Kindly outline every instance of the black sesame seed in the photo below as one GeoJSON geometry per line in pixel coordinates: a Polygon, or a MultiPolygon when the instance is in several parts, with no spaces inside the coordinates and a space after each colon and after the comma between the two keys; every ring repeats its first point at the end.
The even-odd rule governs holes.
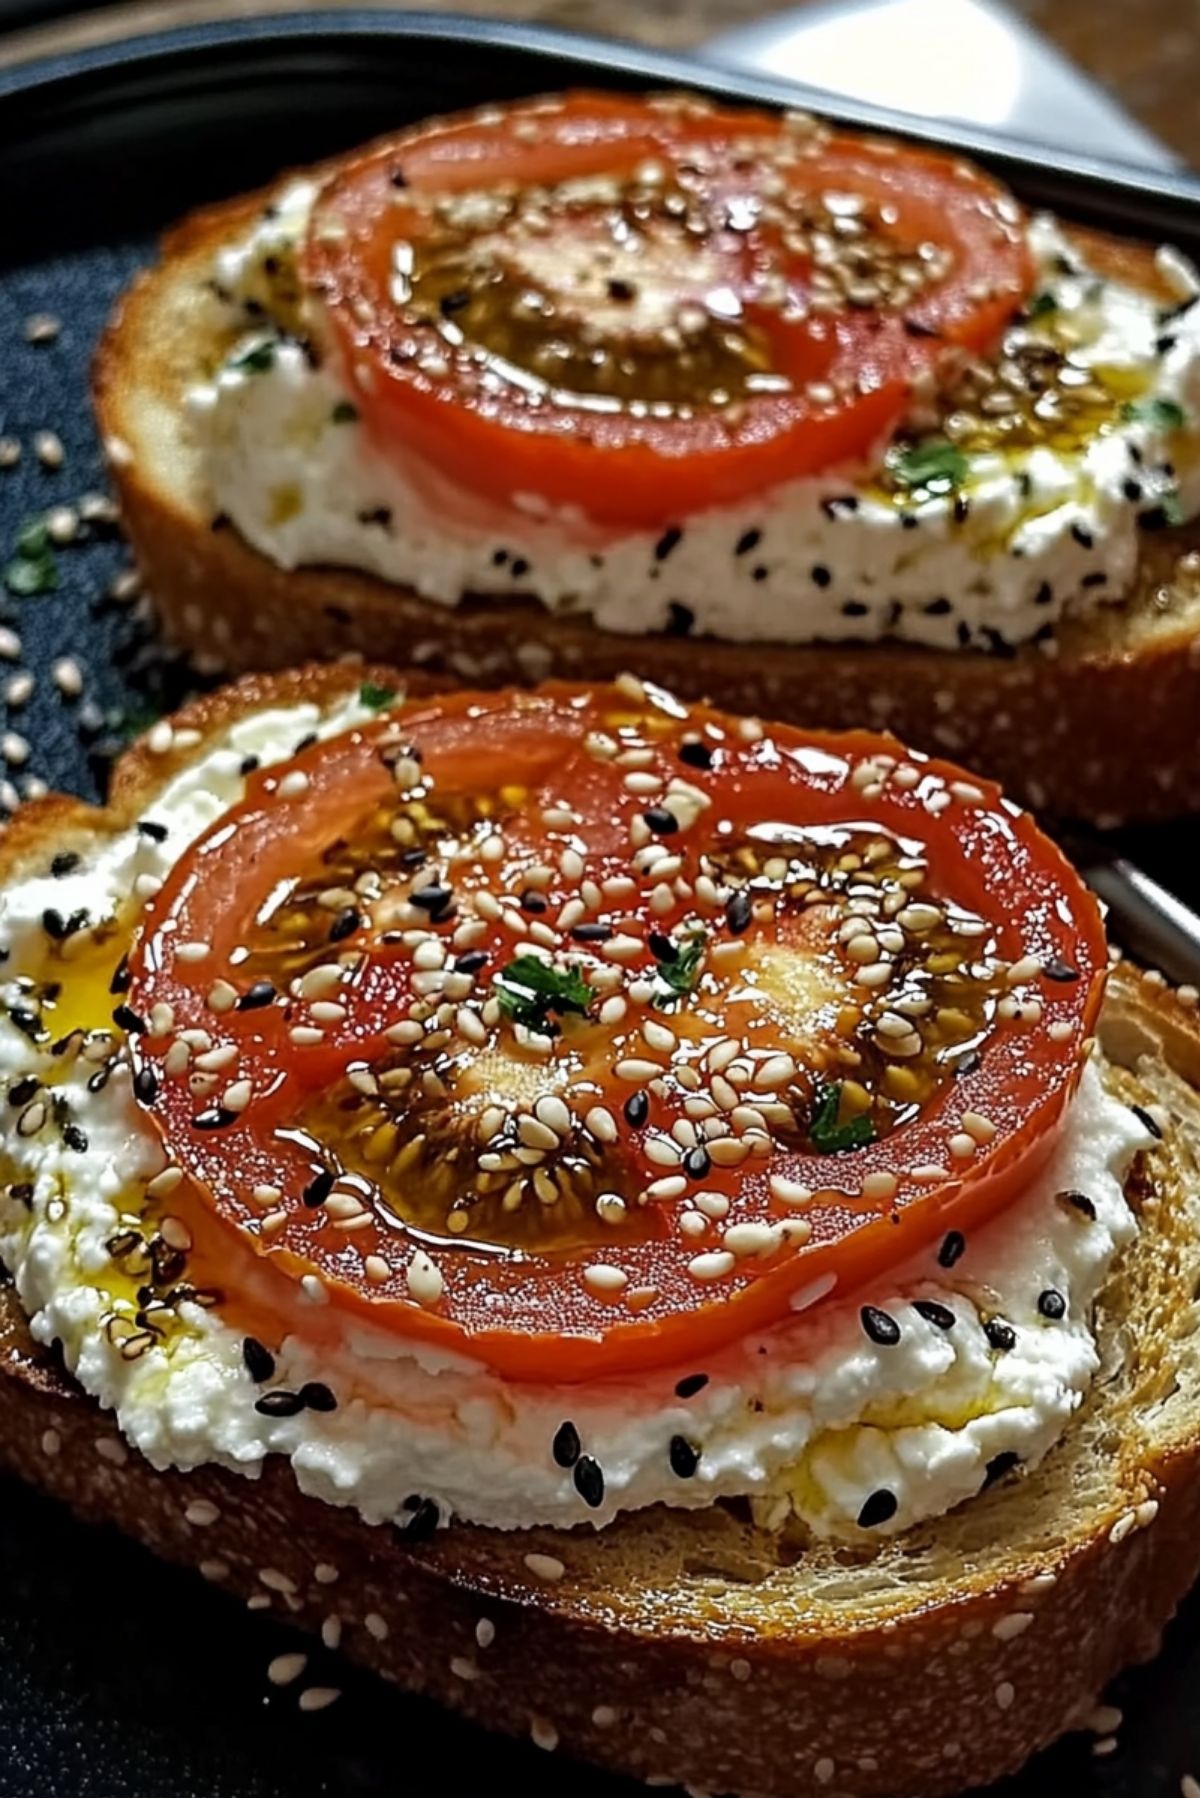
{"type": "Polygon", "coordinates": [[[900,1326],[889,1313],[873,1305],[864,1305],[860,1312],[861,1324],[868,1338],[879,1346],[893,1346],[900,1342],[901,1336],[900,1326]]]}
{"type": "Polygon", "coordinates": [[[50,873],[53,878],[62,878],[69,874],[80,865],[81,857],[78,852],[71,851],[66,851],[55,854],[50,865],[50,873]]]}
{"type": "Polygon", "coordinates": [[[1052,585],[1047,581],[1042,581],[1034,596],[1034,603],[1039,606],[1049,605],[1054,597],[1052,585]]]}
{"type": "Polygon", "coordinates": [[[452,899],[453,893],[451,888],[439,885],[432,885],[413,890],[409,896],[410,904],[434,916],[442,912],[452,899]]]}
{"type": "Polygon", "coordinates": [[[607,282],[607,293],[609,298],[619,303],[630,303],[636,298],[637,290],[635,285],[626,279],[618,277],[612,277],[607,282]]]}
{"type": "Polygon", "coordinates": [[[655,806],[642,813],[643,820],[654,835],[667,836],[677,833],[679,829],[679,820],[668,808],[655,806]]]}
{"type": "Polygon", "coordinates": [[[1094,536],[1081,524],[1077,522],[1071,526],[1071,537],[1083,548],[1089,550],[1094,547],[1094,536]]]}
{"type": "Polygon", "coordinates": [[[960,647],[965,648],[970,646],[972,640],[970,627],[963,620],[959,620],[955,628],[956,639],[960,647]]]}
{"type": "Polygon", "coordinates": [[[67,936],[67,924],[61,912],[54,908],[46,908],[42,913],[41,919],[43,930],[52,940],[61,941],[67,936]]]}
{"type": "Polygon", "coordinates": [[[520,909],[530,914],[542,914],[548,910],[548,902],[544,894],[532,888],[527,888],[520,896],[519,901],[520,909]]]}
{"type": "Polygon", "coordinates": [[[463,310],[470,302],[471,297],[470,290],[466,288],[460,288],[442,295],[438,303],[439,309],[444,317],[452,316],[455,312],[463,310]]]}
{"type": "Polygon", "coordinates": [[[1095,1204],[1089,1196],[1079,1191],[1068,1189],[1057,1193],[1056,1198],[1062,1205],[1078,1212],[1089,1220],[1094,1220],[1096,1216],[1095,1204]]]}
{"type": "Polygon", "coordinates": [[[865,1529],[876,1527],[891,1520],[897,1512],[898,1502],[894,1493],[887,1489],[880,1488],[871,1494],[860,1509],[857,1519],[858,1526],[865,1529]]]}
{"type": "Polygon", "coordinates": [[[748,929],[752,919],[752,903],[749,893],[744,889],[740,889],[727,900],[725,908],[725,920],[727,928],[735,935],[740,935],[748,929]]]}
{"type": "Polygon", "coordinates": [[[713,758],[712,750],[703,742],[698,740],[689,740],[680,744],[678,751],[679,759],[687,765],[700,770],[711,770],[713,758]]]}
{"type": "Polygon", "coordinates": [[[109,991],[115,996],[128,990],[132,978],[128,963],[128,955],[123,955],[110,980],[109,991]]]}
{"type": "Polygon", "coordinates": [[[666,529],[655,544],[654,551],[655,560],[661,563],[667,559],[678,545],[682,538],[683,532],[681,528],[673,525],[666,529]]]}
{"type": "Polygon", "coordinates": [[[634,1128],[640,1128],[646,1123],[649,1113],[649,1098],[645,1092],[635,1092],[624,1102],[623,1113],[628,1124],[634,1128]]]}
{"type": "Polygon", "coordinates": [[[277,996],[277,989],[269,980],[260,980],[251,985],[237,1000],[236,1009],[241,1012],[259,1009],[271,1004],[277,996]]]}
{"type": "Polygon", "coordinates": [[[1071,983],[1079,980],[1079,971],[1055,956],[1042,963],[1042,971],[1045,977],[1052,981],[1062,983],[1071,983]]]}
{"type": "Polygon", "coordinates": [[[275,1358],[257,1338],[247,1337],[243,1340],[242,1349],[243,1361],[249,1375],[255,1383],[261,1384],[273,1377],[275,1370],[275,1358]]]}
{"type": "Polygon", "coordinates": [[[574,1467],[573,1478],[576,1489],[583,1500],[591,1508],[598,1508],[604,1501],[604,1479],[601,1467],[592,1457],[584,1455],[577,1460],[574,1467]]]}
{"type": "Polygon", "coordinates": [[[324,1382],[312,1381],[303,1384],[298,1395],[304,1408],[319,1413],[330,1413],[337,1409],[337,1399],[329,1387],[324,1382]]]}
{"type": "Polygon", "coordinates": [[[743,532],[736,542],[734,554],[739,557],[749,554],[758,546],[762,539],[762,533],[760,529],[752,527],[743,532]]]}
{"type": "Polygon", "coordinates": [[[1066,1312],[1066,1302],[1063,1296],[1057,1289],[1049,1288],[1040,1293],[1037,1302],[1037,1308],[1040,1314],[1051,1321],[1061,1320],[1066,1312]]]}
{"type": "Polygon", "coordinates": [[[600,922],[590,922],[581,924],[573,927],[570,934],[575,941],[586,943],[601,943],[609,940],[613,934],[613,926],[600,922]]]}
{"type": "Polygon", "coordinates": [[[1125,498],[1132,503],[1138,503],[1142,498],[1142,485],[1136,480],[1131,477],[1125,479],[1122,484],[1122,492],[1125,498]]]}
{"type": "Polygon", "coordinates": [[[703,1144],[698,1144],[687,1151],[683,1158],[682,1165],[684,1173],[693,1180],[704,1179],[711,1170],[711,1158],[707,1149],[703,1144]]]}
{"type": "Polygon", "coordinates": [[[983,1325],[985,1336],[990,1346],[1000,1352],[1007,1352],[1015,1347],[1016,1333],[1012,1326],[998,1318],[989,1318],[983,1325]]]}
{"type": "Polygon", "coordinates": [[[501,547],[496,549],[492,555],[492,562],[494,566],[501,567],[508,561],[509,553],[507,549],[501,547]]]}
{"type": "Polygon", "coordinates": [[[79,1154],[86,1154],[88,1150],[88,1137],[81,1127],[73,1122],[68,1122],[62,1126],[62,1139],[66,1147],[79,1154]]]}
{"type": "Polygon", "coordinates": [[[10,1088],[8,1094],[9,1104],[15,1107],[20,1107],[28,1103],[36,1094],[40,1088],[40,1081],[34,1074],[28,1074],[18,1079],[10,1088]]]}
{"type": "Polygon", "coordinates": [[[13,1005],[9,1008],[8,1015],[13,1025],[32,1041],[36,1042],[44,1040],[48,1033],[44,1028],[37,1013],[22,1005],[13,1005]]]}
{"type": "Polygon", "coordinates": [[[317,1209],[328,1199],[334,1187],[336,1178],[335,1174],[328,1170],[319,1171],[302,1191],[302,1202],[308,1209],[317,1209]]]}
{"type": "Polygon", "coordinates": [[[408,180],[405,174],[401,168],[397,167],[389,173],[389,181],[392,186],[398,189],[405,189],[408,185],[408,180]]]}
{"type": "Polygon", "coordinates": [[[954,1066],[954,1074],[959,1077],[968,1075],[976,1071],[982,1064],[982,1054],[977,1050],[970,1050],[957,1061],[954,1066]]]}
{"type": "Polygon", "coordinates": [[[915,530],[920,528],[920,521],[916,514],[905,512],[900,514],[900,524],[902,529],[908,531],[915,530]]]}
{"type": "Polygon", "coordinates": [[[552,1453],[555,1463],[562,1468],[573,1468],[578,1461],[581,1453],[581,1442],[575,1425],[567,1419],[558,1427],[552,1442],[552,1453]]]}
{"type": "Polygon", "coordinates": [[[136,828],[139,835],[148,840],[158,843],[166,842],[169,832],[167,826],[159,822],[148,819],[138,821],[136,828]]]}
{"type": "Polygon", "coordinates": [[[1163,1137],[1163,1131],[1151,1114],[1142,1106],[1134,1104],[1130,1108],[1133,1113],[1156,1140],[1162,1141],[1163,1137]]]}
{"type": "Polygon", "coordinates": [[[961,1232],[953,1230],[946,1234],[939,1249],[937,1259],[940,1266],[945,1269],[951,1268],[958,1262],[965,1250],[966,1245],[965,1238],[961,1232]]]}
{"type": "Polygon", "coordinates": [[[458,972],[472,974],[480,971],[490,959],[488,951],[481,949],[467,951],[459,956],[454,963],[454,970],[458,972]]]}
{"type": "Polygon", "coordinates": [[[764,564],[756,564],[752,570],[752,579],[757,583],[761,583],[767,580],[769,576],[769,568],[764,564]]]}
{"type": "Polygon", "coordinates": [[[695,614],[692,608],[677,600],[673,599],[668,602],[667,634],[674,637],[686,637],[690,635],[695,623],[695,614]]]}
{"type": "Polygon", "coordinates": [[[283,1389],[277,1389],[260,1396],[255,1402],[255,1412],[268,1417],[286,1418],[298,1415],[306,1408],[300,1393],[283,1389]]]}
{"type": "Polygon", "coordinates": [[[841,606],[841,613],[847,617],[859,617],[867,615],[869,608],[864,602],[852,599],[843,602],[841,606]]]}
{"type": "Polygon", "coordinates": [[[951,601],[947,597],[941,596],[923,605],[921,610],[925,615],[934,616],[943,616],[952,612],[953,608],[951,601]]]}
{"type": "Polygon", "coordinates": [[[679,950],[670,937],[661,931],[651,930],[647,938],[647,944],[653,957],[660,963],[674,963],[678,958],[679,950]]]}
{"type": "Polygon", "coordinates": [[[351,935],[362,926],[362,914],[354,906],[347,906],[337,913],[331,924],[329,932],[329,941],[333,943],[341,941],[351,935]]]}
{"type": "Polygon", "coordinates": [[[987,1463],[982,1488],[986,1490],[1019,1465],[1020,1457],[1015,1451],[1002,1451],[987,1463]]]}
{"type": "Polygon", "coordinates": [[[681,1479],[689,1479],[695,1475],[701,1456],[701,1451],[697,1446],[681,1435],[673,1435],[669,1445],[669,1462],[672,1472],[681,1479]]]}
{"type": "Polygon", "coordinates": [[[516,557],[511,564],[511,574],[513,578],[520,579],[529,573],[530,566],[526,558],[516,557]]]}
{"type": "Polygon", "coordinates": [[[133,1077],[133,1092],[138,1101],[144,1105],[152,1105],[157,1098],[159,1090],[159,1080],[153,1069],[148,1066],[141,1066],[133,1077]]]}
{"type": "Polygon", "coordinates": [[[923,1299],[914,1301],[913,1307],[922,1318],[940,1330],[947,1331],[954,1327],[956,1320],[953,1312],[949,1307],[934,1300],[923,1299]]]}
{"type": "Polygon", "coordinates": [[[820,589],[827,589],[832,583],[832,573],[826,565],[816,564],[811,567],[809,572],[812,583],[820,589]]]}
{"type": "Polygon", "coordinates": [[[201,1130],[214,1130],[228,1127],[236,1122],[240,1114],[225,1107],[216,1106],[195,1115],[191,1120],[192,1127],[201,1130]]]}
{"type": "Polygon", "coordinates": [[[240,773],[243,778],[256,771],[260,764],[260,758],[256,755],[251,754],[244,757],[240,765],[240,773]]]}
{"type": "Polygon", "coordinates": [[[696,1395],[708,1385],[710,1376],[705,1373],[697,1373],[692,1375],[686,1376],[677,1382],[675,1388],[675,1395],[681,1399],[688,1399],[696,1395]]]}
{"type": "Polygon", "coordinates": [[[418,1542],[429,1540],[435,1535],[440,1523],[440,1512],[436,1501],[429,1499],[419,1499],[414,1503],[408,1503],[411,1514],[407,1523],[403,1525],[397,1524],[400,1533],[407,1541],[418,1542]]]}
{"type": "Polygon", "coordinates": [[[112,1018],[114,1023],[129,1034],[144,1034],[146,1029],[146,1022],[129,1005],[122,1003],[113,1009],[112,1018]]]}
{"type": "Polygon", "coordinates": [[[959,523],[965,522],[969,516],[970,510],[970,502],[968,496],[961,494],[956,494],[953,505],[953,516],[955,521],[959,523]]]}

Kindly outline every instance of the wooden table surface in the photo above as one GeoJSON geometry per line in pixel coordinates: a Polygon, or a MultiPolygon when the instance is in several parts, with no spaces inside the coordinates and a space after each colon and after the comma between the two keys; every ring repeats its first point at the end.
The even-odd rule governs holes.
{"type": "MultiPolygon", "coordinates": [[[[1200,0],[1012,0],[1018,9],[1150,128],[1180,152],[1192,165],[1200,168],[1200,0]]],[[[425,10],[455,10],[557,24],[634,38],[661,46],[684,47],[728,27],[780,10],[769,0],[424,0],[425,10]]],[[[333,6],[339,0],[130,0],[59,23],[15,34],[0,41],[0,62],[203,19],[333,6]]]]}

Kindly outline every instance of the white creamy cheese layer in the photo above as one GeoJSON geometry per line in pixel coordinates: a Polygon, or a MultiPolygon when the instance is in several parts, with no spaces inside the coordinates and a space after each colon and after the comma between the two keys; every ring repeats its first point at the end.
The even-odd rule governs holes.
{"type": "MultiPolygon", "coordinates": [[[[701,1507],[720,1497],[752,1497],[775,1523],[794,1513],[820,1535],[852,1535],[871,1495],[891,1494],[896,1510],[874,1527],[886,1534],[954,1507],[1015,1459],[1033,1465],[1056,1441],[1098,1368],[1091,1312],[1114,1255],[1136,1231],[1121,1185],[1134,1153],[1151,1139],[1138,1117],[1107,1094],[1095,1065],[1087,1067],[1054,1158],[1020,1202],[970,1238],[950,1269],[938,1265],[937,1245],[852,1300],[797,1315],[700,1363],[581,1387],[529,1386],[366,1330],[319,1360],[297,1339],[277,1345],[277,1382],[290,1388],[316,1378],[333,1388],[338,1410],[283,1418],[259,1415],[239,1336],[216,1312],[182,1306],[185,1329],[131,1361],[103,1328],[112,1308],[114,1267],[106,1244],[141,1205],[143,1184],[162,1166],[162,1153],[120,1065],[100,1091],[86,1090],[94,1065],[56,1061],[5,1017],[0,1018],[0,1080],[7,1086],[31,1071],[57,1081],[88,1141],[86,1154],[70,1148],[50,1121],[29,1130],[38,1099],[2,1109],[8,1179],[33,1186],[27,1201],[0,1188],[0,1249],[40,1342],[61,1342],[66,1363],[155,1466],[189,1468],[211,1462],[254,1476],[268,1453],[288,1455],[302,1490],[380,1522],[397,1517],[412,1493],[434,1500],[442,1515],[497,1526],[604,1524],[621,1511],[655,1504],[701,1507]],[[566,1420],[605,1469],[604,1506],[589,1511],[550,1446],[566,1420]],[[869,1339],[859,1315],[864,1303],[886,1310],[901,1332],[891,1347],[869,1339]],[[672,1471],[671,1442],[678,1436],[701,1453],[691,1478],[672,1471]],[[1095,1218],[1055,1201],[1064,1189],[1088,1195],[1095,1218]],[[1038,1304],[1048,1291],[1065,1301],[1061,1319],[1038,1304]]],[[[349,702],[321,721],[312,705],[276,710],[245,720],[170,782],[148,816],[168,830],[162,843],[135,831],[98,839],[73,872],[27,878],[0,899],[0,935],[9,983],[40,968],[45,908],[129,918],[142,893],[241,792],[243,757],[282,760],[314,728],[327,735],[362,716],[349,702]]]]}
{"type": "MultiPolygon", "coordinates": [[[[1164,328],[1153,300],[1110,281],[1098,286],[1080,266],[1052,218],[1030,225],[1039,294],[1073,338],[1080,381],[1093,369],[1138,396],[1137,413],[1080,442],[972,456],[965,517],[954,493],[924,497],[903,508],[847,471],[788,483],[748,502],[679,519],[670,533],[601,538],[582,515],[549,517],[535,495],[516,494],[502,529],[430,502],[430,474],[374,447],[328,361],[316,365],[294,340],[265,346],[261,328],[243,338],[213,381],[189,391],[191,424],[202,450],[214,504],[259,551],[284,568],[326,564],[361,569],[451,607],[465,595],[534,595],[549,610],[583,614],[613,633],[667,631],[762,642],[899,639],[940,647],[995,646],[1046,637],[1058,622],[1118,599],[1128,590],[1138,559],[1139,515],[1160,512],[1164,497],[1188,517],[1200,507],[1197,431],[1200,417],[1200,307],[1192,307],[1164,328]]],[[[304,234],[315,188],[301,181],[282,191],[272,216],[219,258],[215,278],[233,306],[271,294],[263,269],[292,256],[304,234]]]]}

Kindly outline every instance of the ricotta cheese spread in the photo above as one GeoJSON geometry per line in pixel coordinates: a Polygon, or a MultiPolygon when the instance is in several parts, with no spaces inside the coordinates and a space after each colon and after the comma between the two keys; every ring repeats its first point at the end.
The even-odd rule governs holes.
{"type": "Polygon", "coordinates": [[[1035,217],[1029,229],[1038,285],[1028,318],[1012,326],[999,357],[1001,371],[1044,349],[1066,358],[1063,382],[1096,397],[1094,411],[1015,448],[988,447],[987,421],[954,414],[943,422],[967,460],[961,482],[894,487],[854,470],[791,481],[748,502],[679,519],[665,533],[604,537],[580,514],[552,516],[537,495],[514,493],[504,521],[465,516],[451,495],[431,498],[431,473],[377,447],[357,416],[330,358],[319,354],[324,333],[317,303],[306,298],[301,320],[293,269],[316,191],[311,181],[288,186],[246,240],[221,253],[213,274],[235,341],[213,379],[191,389],[186,399],[214,504],[254,547],[283,568],[331,564],[362,570],[450,607],[466,596],[535,596],[548,610],[584,615],[609,632],[708,635],[731,641],[901,640],[944,648],[994,648],[1052,637],[1056,625],[1126,595],[1137,564],[1139,530],[1193,515],[1200,506],[1196,421],[1200,408],[1200,306],[1185,304],[1167,324],[1153,298],[1089,272],[1052,217],[1035,217]]]}
{"type": "Polygon", "coordinates": [[[259,1413],[241,1337],[216,1309],[182,1303],[179,1328],[134,1357],[110,1322],[123,1301],[110,1243],[146,1207],[145,1185],[163,1165],[163,1153],[119,1061],[101,1084],[85,1056],[56,1058],[30,1041],[10,1014],[44,953],[46,908],[129,922],[176,859],[242,792],[245,757],[283,761],[312,730],[331,735],[365,716],[350,700],[321,717],[311,704],[246,717],[169,781],[150,813],[154,828],[98,837],[73,868],[26,877],[0,901],[0,942],[8,952],[0,1033],[0,1077],[7,1089],[0,1250],[41,1343],[60,1342],[67,1366],[157,1468],[216,1464],[255,1477],[269,1453],[288,1456],[301,1490],[380,1522],[410,1519],[415,1495],[436,1505],[439,1515],[502,1528],[608,1522],[618,1513],[659,1503],[696,1508],[723,1498],[750,1498],[772,1525],[796,1518],[821,1537],[894,1532],[958,1505],[1015,1464],[1034,1465],[1058,1439],[1099,1367],[1092,1312],[1114,1256],[1136,1233],[1122,1185],[1134,1154],[1152,1140],[1139,1116],[1108,1094],[1096,1062],[1088,1063],[1051,1162],[1005,1214],[964,1241],[948,1237],[847,1302],[806,1311],[821,1293],[798,1294],[791,1317],[695,1365],[578,1386],[513,1383],[479,1364],[362,1328],[319,1357],[297,1338],[278,1346],[276,1372],[290,1388],[319,1379],[337,1395],[337,1409],[280,1417],[259,1413]],[[589,1510],[551,1448],[564,1421],[604,1457],[604,1505],[589,1510]],[[40,1089],[17,1090],[32,1071],[67,1102],[87,1152],[65,1140],[40,1089]],[[689,1478],[680,1476],[669,1452],[676,1438],[701,1451],[689,1478]],[[889,1516],[864,1513],[882,1490],[895,1496],[889,1516]],[[868,1331],[863,1308],[884,1313],[895,1329],[868,1331]],[[1063,1193],[1085,1194],[1091,1207],[1064,1203],[1063,1193]]]}

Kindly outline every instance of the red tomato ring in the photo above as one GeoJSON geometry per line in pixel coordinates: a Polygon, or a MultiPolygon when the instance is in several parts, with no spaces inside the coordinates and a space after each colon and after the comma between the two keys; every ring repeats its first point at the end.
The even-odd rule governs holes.
{"type": "Polygon", "coordinates": [[[689,1359],[786,1315],[796,1303],[854,1289],[948,1229],[970,1230],[1011,1203],[1052,1151],[1102,998],[1107,953],[1096,903],[1051,843],[993,787],[866,732],[830,736],[775,726],[759,737],[722,714],[655,695],[551,685],[535,694],[460,694],[408,707],[249,777],[246,795],[185,854],[152,904],[131,955],[128,1006],[161,1028],[133,1039],[151,1117],[184,1181],[171,1198],[196,1241],[197,1272],[250,1334],[334,1334],[352,1319],[473,1356],[516,1378],[571,1380],[689,1359]]]}
{"type": "Polygon", "coordinates": [[[341,167],[320,192],[303,252],[304,273],[323,303],[345,379],[376,442],[433,491],[439,479],[504,514],[530,499],[606,530],[653,529],[712,506],[733,503],[789,480],[866,459],[900,423],[912,375],[954,344],[986,354],[1033,285],[1020,209],[1003,189],[958,159],[800,125],[785,116],[677,101],[579,93],[419,126],[341,167]],[[814,264],[817,253],[829,260],[826,201],[872,221],[854,264],[833,257],[837,280],[814,264]],[[505,195],[513,216],[462,224],[463,195],[505,195]],[[564,199],[564,183],[607,177],[619,198],[564,199]],[[615,247],[611,219],[620,207],[648,220],[631,248],[624,210],[615,247]],[[529,286],[554,308],[548,322],[519,312],[529,286]],[[751,341],[727,385],[731,328],[751,341]],[[693,231],[661,211],[680,198],[700,221],[693,231]],[[701,324],[695,343],[678,338],[686,307],[701,324]],[[437,268],[467,271],[449,291],[437,268]],[[653,169],[662,200],[636,182],[653,169]],[[591,357],[609,358],[600,376],[589,373],[591,357]],[[431,297],[411,277],[425,268],[431,297]],[[632,305],[608,303],[624,290],[632,305]]]}

